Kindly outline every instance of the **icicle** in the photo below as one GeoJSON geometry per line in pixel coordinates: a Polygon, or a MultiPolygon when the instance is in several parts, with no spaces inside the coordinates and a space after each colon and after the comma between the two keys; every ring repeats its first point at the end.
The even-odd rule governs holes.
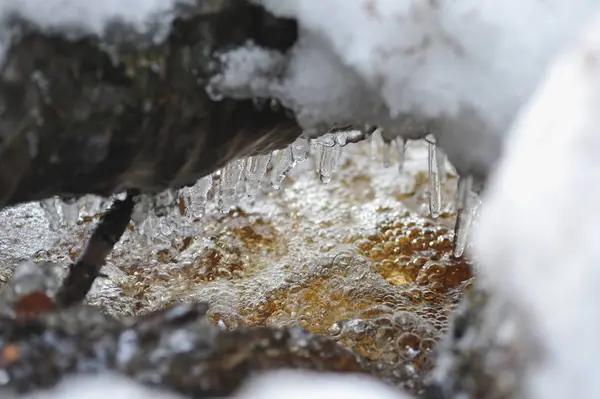
{"type": "Polygon", "coordinates": [[[356,143],[361,141],[366,138],[366,134],[360,131],[356,130],[349,131],[339,132],[336,134],[335,140],[341,148],[350,143],[356,143]]]}
{"type": "Polygon", "coordinates": [[[81,199],[80,213],[88,217],[92,217],[104,211],[103,205],[104,199],[101,197],[94,195],[87,195],[81,199]]]}
{"type": "Polygon", "coordinates": [[[246,185],[246,192],[249,197],[255,197],[260,191],[262,180],[265,174],[272,155],[268,154],[266,155],[259,155],[247,158],[245,171],[246,185]]]}
{"type": "Polygon", "coordinates": [[[346,146],[348,143],[349,133],[351,133],[346,131],[342,131],[340,132],[336,132],[335,135],[335,139],[336,143],[342,147],[346,146]]]}
{"type": "Polygon", "coordinates": [[[292,149],[289,147],[284,149],[275,151],[273,158],[273,168],[271,172],[271,183],[272,187],[276,190],[280,189],[281,185],[288,173],[292,170],[295,165],[295,162],[293,156],[292,149]]]}
{"type": "Polygon", "coordinates": [[[179,207],[179,194],[176,190],[168,189],[154,196],[154,213],[159,217],[158,222],[158,229],[163,236],[166,237],[170,236],[183,222],[179,207]]]}
{"type": "Polygon", "coordinates": [[[308,157],[310,150],[310,145],[308,140],[305,136],[301,136],[291,145],[293,161],[297,163],[301,163],[305,161],[308,157]]]}
{"type": "Polygon", "coordinates": [[[151,198],[147,195],[142,195],[136,198],[136,202],[131,216],[131,220],[134,226],[139,233],[144,234],[144,229],[146,220],[153,214],[153,206],[151,198]]]}
{"type": "Polygon", "coordinates": [[[391,141],[383,140],[382,153],[383,160],[383,164],[384,168],[387,168],[391,167],[392,161],[392,148],[391,141]]]}
{"type": "Polygon", "coordinates": [[[428,135],[426,139],[428,143],[428,171],[429,173],[428,178],[429,200],[430,213],[433,218],[437,218],[439,216],[441,208],[441,187],[439,173],[438,158],[436,154],[436,148],[435,139],[432,135],[428,135]]]}
{"type": "Polygon", "coordinates": [[[148,213],[140,228],[140,232],[148,238],[150,239],[155,238],[159,236],[160,228],[158,218],[154,214],[152,210],[150,210],[150,213],[148,213]]]}
{"type": "Polygon", "coordinates": [[[199,217],[203,216],[206,212],[206,207],[208,200],[208,194],[213,185],[213,180],[212,175],[208,175],[198,180],[192,188],[193,192],[193,198],[190,202],[192,210],[194,216],[199,217]]]}
{"type": "Polygon", "coordinates": [[[69,225],[73,225],[78,221],[79,217],[79,206],[75,198],[69,198],[61,200],[61,207],[64,221],[69,225]]]}
{"type": "Polygon", "coordinates": [[[447,160],[445,153],[440,148],[436,148],[436,153],[440,182],[442,185],[446,180],[447,175],[446,164],[446,158],[447,160]]]}
{"type": "Polygon", "coordinates": [[[405,159],[406,141],[402,136],[397,136],[394,140],[396,146],[398,157],[398,167],[400,172],[402,172],[404,164],[405,159]]]}
{"type": "Polygon", "coordinates": [[[320,175],[320,180],[326,184],[330,182],[333,174],[338,165],[341,154],[341,146],[339,146],[333,138],[328,137],[320,139],[320,148],[318,160],[318,171],[320,175]]]}
{"type": "Polygon", "coordinates": [[[244,172],[245,160],[239,159],[231,162],[223,168],[220,178],[219,203],[219,209],[223,212],[227,212],[232,205],[236,194],[236,188],[244,172]]]}
{"type": "Polygon", "coordinates": [[[61,217],[58,211],[59,205],[59,201],[57,197],[53,197],[40,201],[40,206],[45,212],[46,217],[49,223],[50,228],[53,230],[59,230],[61,222],[61,217]]]}
{"type": "Polygon", "coordinates": [[[454,257],[458,257],[462,256],[466,247],[469,232],[472,222],[473,217],[477,204],[476,195],[472,190],[473,184],[473,180],[471,176],[464,177],[460,177],[457,190],[457,217],[454,230],[454,238],[452,251],[454,257]]]}
{"type": "Polygon", "coordinates": [[[382,152],[382,148],[384,145],[383,140],[381,135],[381,131],[378,129],[371,134],[370,139],[370,144],[371,158],[374,162],[380,159],[380,155],[382,152]]]}

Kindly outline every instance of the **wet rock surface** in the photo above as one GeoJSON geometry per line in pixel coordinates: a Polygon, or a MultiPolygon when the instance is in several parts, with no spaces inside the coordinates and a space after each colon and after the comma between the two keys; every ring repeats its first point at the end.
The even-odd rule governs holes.
{"type": "Polygon", "coordinates": [[[110,370],[120,372],[146,384],[164,387],[194,397],[210,397],[228,395],[235,391],[251,372],[283,368],[344,372],[342,371],[366,372],[365,363],[357,356],[328,339],[311,334],[300,328],[279,329],[266,327],[243,328],[227,331],[208,323],[205,318],[208,306],[180,304],[139,319],[119,321],[91,307],[83,306],[33,317],[10,319],[5,317],[0,320],[0,371],[3,375],[3,385],[23,393],[55,385],[61,378],[78,373],[92,373],[110,370]]]}
{"type": "Polygon", "coordinates": [[[500,296],[493,294],[494,290],[476,287],[466,294],[464,300],[455,313],[448,334],[439,345],[435,372],[427,379],[424,397],[431,399],[441,399],[461,397],[476,398],[505,399],[523,396],[528,371],[541,359],[542,351],[532,332],[530,321],[521,309],[500,296]]]}

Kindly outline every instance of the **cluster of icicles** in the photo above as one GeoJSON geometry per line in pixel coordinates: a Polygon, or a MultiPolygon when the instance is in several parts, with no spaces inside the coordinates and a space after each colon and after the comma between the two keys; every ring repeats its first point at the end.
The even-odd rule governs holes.
{"type": "MultiPolygon", "coordinates": [[[[314,155],[316,168],[322,183],[329,183],[339,163],[343,147],[350,143],[355,143],[363,140],[369,135],[359,131],[327,133],[326,135],[310,140],[303,135],[286,148],[271,153],[232,161],[222,169],[197,181],[195,185],[178,190],[167,190],[155,195],[143,195],[136,205],[132,218],[136,231],[151,238],[167,238],[175,233],[186,236],[198,234],[196,222],[205,214],[211,190],[218,199],[218,209],[227,213],[236,203],[236,199],[245,192],[248,197],[256,197],[261,191],[266,180],[274,190],[279,190],[288,173],[298,164],[305,162],[310,155],[314,155]]],[[[124,192],[107,199],[94,196],[86,196],[77,200],[65,200],[55,197],[40,202],[52,229],[57,230],[64,224],[74,224],[83,216],[93,216],[106,210],[115,198],[125,197],[124,192]]],[[[455,226],[453,252],[454,256],[461,256],[465,250],[468,234],[478,202],[477,196],[473,191],[473,179],[468,176],[459,178],[457,193],[457,218],[455,226]]],[[[428,186],[430,215],[436,219],[441,214],[441,185],[446,175],[445,167],[446,157],[436,146],[434,136],[430,135],[425,138],[428,144],[428,186]]],[[[403,167],[406,142],[400,135],[391,142],[382,139],[380,131],[376,130],[369,136],[373,157],[382,152],[384,167],[392,167],[392,151],[397,151],[397,165],[401,172],[403,167]]]]}

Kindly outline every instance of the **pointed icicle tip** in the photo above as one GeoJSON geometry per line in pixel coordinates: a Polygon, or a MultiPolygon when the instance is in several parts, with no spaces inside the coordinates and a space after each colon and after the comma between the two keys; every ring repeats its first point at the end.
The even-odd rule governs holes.
{"type": "Polygon", "coordinates": [[[429,201],[429,205],[431,216],[435,218],[439,217],[441,210],[441,193],[440,170],[438,162],[437,150],[434,136],[430,134],[425,138],[428,143],[428,179],[429,201]]]}

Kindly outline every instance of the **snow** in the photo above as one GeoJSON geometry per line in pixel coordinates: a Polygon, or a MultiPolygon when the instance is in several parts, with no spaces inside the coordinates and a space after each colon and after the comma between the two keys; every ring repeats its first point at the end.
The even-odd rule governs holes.
{"type": "MultiPolygon", "coordinates": [[[[137,40],[141,43],[154,43],[163,41],[169,33],[171,24],[175,16],[175,8],[184,4],[189,4],[191,0],[106,0],[98,1],[76,0],[1,0],[0,5],[0,65],[4,62],[5,54],[13,38],[18,33],[10,23],[16,18],[25,21],[44,32],[61,34],[71,38],[75,38],[85,35],[89,35],[104,38],[114,23],[126,23],[129,33],[134,32],[138,35],[137,40]]],[[[131,36],[124,35],[121,39],[131,39],[131,36]]]]}
{"type": "MultiPolygon", "coordinates": [[[[537,85],[547,65],[565,46],[600,5],[594,0],[576,0],[568,2],[557,0],[431,0],[329,0],[255,0],[276,14],[297,18],[301,28],[301,39],[290,55],[287,66],[279,78],[266,85],[262,81],[256,95],[276,98],[296,111],[300,123],[307,129],[317,129],[321,133],[333,124],[376,125],[401,134],[408,117],[417,125],[422,125],[421,136],[433,129],[440,144],[460,171],[483,175],[498,156],[501,139],[512,123],[519,109],[527,100],[537,85]]],[[[222,86],[222,90],[226,95],[228,87],[222,86]]]]}
{"type": "Polygon", "coordinates": [[[600,348],[597,343],[600,332],[600,289],[600,269],[597,264],[600,257],[600,209],[600,167],[598,127],[600,123],[600,18],[596,18],[582,37],[552,66],[539,89],[522,113],[510,135],[505,154],[484,198],[479,228],[474,233],[477,255],[482,261],[482,277],[528,314],[536,334],[545,351],[542,365],[534,370],[528,382],[528,397],[551,399],[571,397],[590,399],[600,397],[600,382],[597,377],[600,348]]]}
{"type": "MultiPolygon", "coordinates": [[[[499,155],[502,138],[513,122],[515,115],[532,93],[549,62],[570,40],[600,5],[594,0],[482,0],[328,0],[253,0],[276,14],[299,19],[301,39],[282,63],[282,55],[255,47],[232,50],[232,56],[224,55],[226,69],[209,87],[214,96],[273,97],[294,110],[301,125],[314,135],[321,134],[334,125],[377,125],[390,132],[412,138],[435,132],[438,142],[461,173],[485,176],[499,155]]],[[[0,63],[12,35],[7,23],[11,16],[17,15],[46,31],[75,35],[85,33],[102,37],[112,22],[121,21],[140,35],[149,35],[153,41],[163,41],[169,31],[176,5],[190,0],[107,0],[100,2],[81,0],[0,1],[0,63]]]]}
{"type": "Polygon", "coordinates": [[[336,398],[355,399],[375,398],[380,399],[411,399],[408,395],[364,375],[332,374],[284,370],[269,373],[256,377],[243,387],[234,399],[332,399],[336,398]]]}
{"type": "Polygon", "coordinates": [[[177,0],[104,0],[100,2],[92,2],[84,0],[32,0],[6,1],[0,2],[0,15],[6,16],[14,13],[46,29],[70,27],[80,29],[99,36],[103,35],[107,24],[119,20],[129,24],[140,33],[147,32],[158,15],[162,16],[166,23],[170,23],[167,16],[175,7],[177,0]]]}
{"type": "MultiPolygon", "coordinates": [[[[154,389],[147,388],[125,377],[119,376],[115,374],[102,374],[95,376],[79,376],[66,379],[54,388],[18,397],[18,399],[104,399],[108,398],[115,399],[184,399],[183,397],[162,391],[154,389]]],[[[6,399],[12,399],[10,396],[6,399]]]]}
{"type": "MultiPolygon", "coordinates": [[[[334,398],[357,399],[371,398],[386,399],[411,399],[395,389],[387,386],[367,376],[342,374],[342,375],[283,370],[256,376],[251,379],[231,399],[330,399],[334,398]]],[[[185,399],[179,396],[154,389],[147,388],[127,378],[112,374],[104,374],[96,376],[79,376],[64,381],[53,389],[23,396],[18,399],[103,399],[109,397],[113,399],[185,399]]]]}

